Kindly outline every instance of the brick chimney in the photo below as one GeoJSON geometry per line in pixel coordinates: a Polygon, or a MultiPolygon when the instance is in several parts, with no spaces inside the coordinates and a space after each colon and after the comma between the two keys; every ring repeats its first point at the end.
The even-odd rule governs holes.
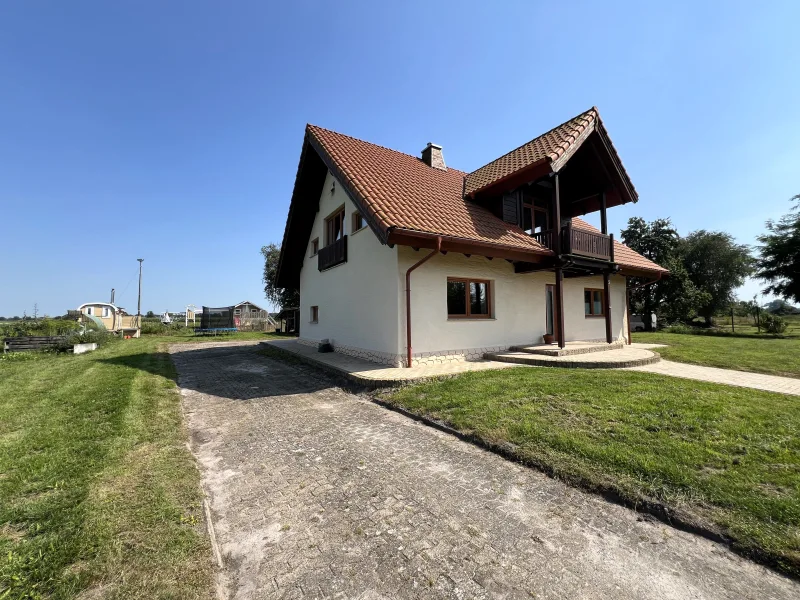
{"type": "Polygon", "coordinates": [[[422,161],[431,167],[442,170],[447,170],[442,151],[442,146],[435,144],[429,142],[426,147],[422,152],[422,161]]]}

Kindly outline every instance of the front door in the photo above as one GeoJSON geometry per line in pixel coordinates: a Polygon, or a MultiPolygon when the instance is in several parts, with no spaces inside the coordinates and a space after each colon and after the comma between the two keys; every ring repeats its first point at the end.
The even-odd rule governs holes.
{"type": "Polygon", "coordinates": [[[555,299],[555,286],[548,284],[546,287],[546,333],[552,335],[557,339],[558,337],[558,322],[557,305],[555,299]]]}

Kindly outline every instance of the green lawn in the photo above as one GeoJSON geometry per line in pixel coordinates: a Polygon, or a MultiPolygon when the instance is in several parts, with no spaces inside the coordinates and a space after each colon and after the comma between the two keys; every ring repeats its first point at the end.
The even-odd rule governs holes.
{"type": "Polygon", "coordinates": [[[667,348],[657,348],[656,351],[665,359],[681,362],[729,369],[791,377],[800,377],[800,338],[790,338],[784,339],[760,337],[743,337],[639,332],[632,335],[633,342],[668,344],[667,348]]]}
{"type": "MultiPolygon", "coordinates": [[[[196,341],[177,337],[153,337],[113,342],[95,352],[79,356],[42,354],[31,360],[0,360],[0,598],[71,598],[88,589],[91,597],[138,598],[214,598],[212,557],[204,526],[199,474],[187,448],[173,366],[168,355],[159,349],[164,342],[196,341]]],[[[225,339],[267,339],[265,334],[239,334],[225,339]]]]}
{"type": "Polygon", "coordinates": [[[457,378],[411,386],[383,394],[383,399],[419,414],[431,417],[492,443],[509,444],[519,458],[569,482],[594,490],[613,490],[631,503],[650,498],[728,534],[743,553],[760,557],[795,575],[800,575],[800,398],[636,372],[518,368],[465,374],[457,378]]]}

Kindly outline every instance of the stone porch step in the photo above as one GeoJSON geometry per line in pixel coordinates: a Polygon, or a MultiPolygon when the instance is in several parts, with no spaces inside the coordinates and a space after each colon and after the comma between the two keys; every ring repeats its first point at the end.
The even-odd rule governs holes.
{"type": "Polygon", "coordinates": [[[509,349],[509,352],[519,352],[531,354],[557,357],[564,356],[570,356],[598,352],[609,351],[619,349],[625,347],[625,342],[621,340],[616,340],[610,344],[603,342],[589,342],[579,341],[567,342],[564,349],[559,348],[557,344],[537,344],[526,346],[514,346],[509,349]]]}
{"type": "Polygon", "coordinates": [[[526,352],[495,352],[483,354],[486,360],[526,365],[568,368],[624,368],[649,365],[657,362],[661,359],[658,354],[649,350],[625,346],[603,352],[593,352],[562,356],[543,355],[526,352]]]}

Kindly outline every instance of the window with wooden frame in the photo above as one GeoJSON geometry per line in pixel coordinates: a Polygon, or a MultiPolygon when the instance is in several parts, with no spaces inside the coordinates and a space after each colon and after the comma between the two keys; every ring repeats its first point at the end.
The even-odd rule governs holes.
{"type": "Polygon", "coordinates": [[[604,296],[604,291],[601,289],[584,289],[585,317],[601,317],[605,316],[604,305],[605,307],[604,296]]]}
{"type": "Polygon", "coordinates": [[[366,226],[366,222],[363,216],[358,212],[354,212],[352,215],[352,232],[354,233],[362,229],[366,226]]]}
{"type": "Polygon", "coordinates": [[[550,210],[548,201],[533,197],[527,193],[523,195],[522,208],[522,229],[530,235],[550,230],[550,210]]]}
{"type": "Polygon", "coordinates": [[[343,238],[344,234],[344,227],[345,211],[343,205],[342,207],[330,215],[325,222],[325,245],[328,246],[343,238]]]}
{"type": "Polygon", "coordinates": [[[447,298],[448,318],[491,318],[491,282],[487,280],[481,280],[465,278],[447,278],[447,298]]]}
{"type": "Polygon", "coordinates": [[[319,306],[311,306],[310,309],[310,322],[313,323],[318,323],[319,310],[319,306]]]}

